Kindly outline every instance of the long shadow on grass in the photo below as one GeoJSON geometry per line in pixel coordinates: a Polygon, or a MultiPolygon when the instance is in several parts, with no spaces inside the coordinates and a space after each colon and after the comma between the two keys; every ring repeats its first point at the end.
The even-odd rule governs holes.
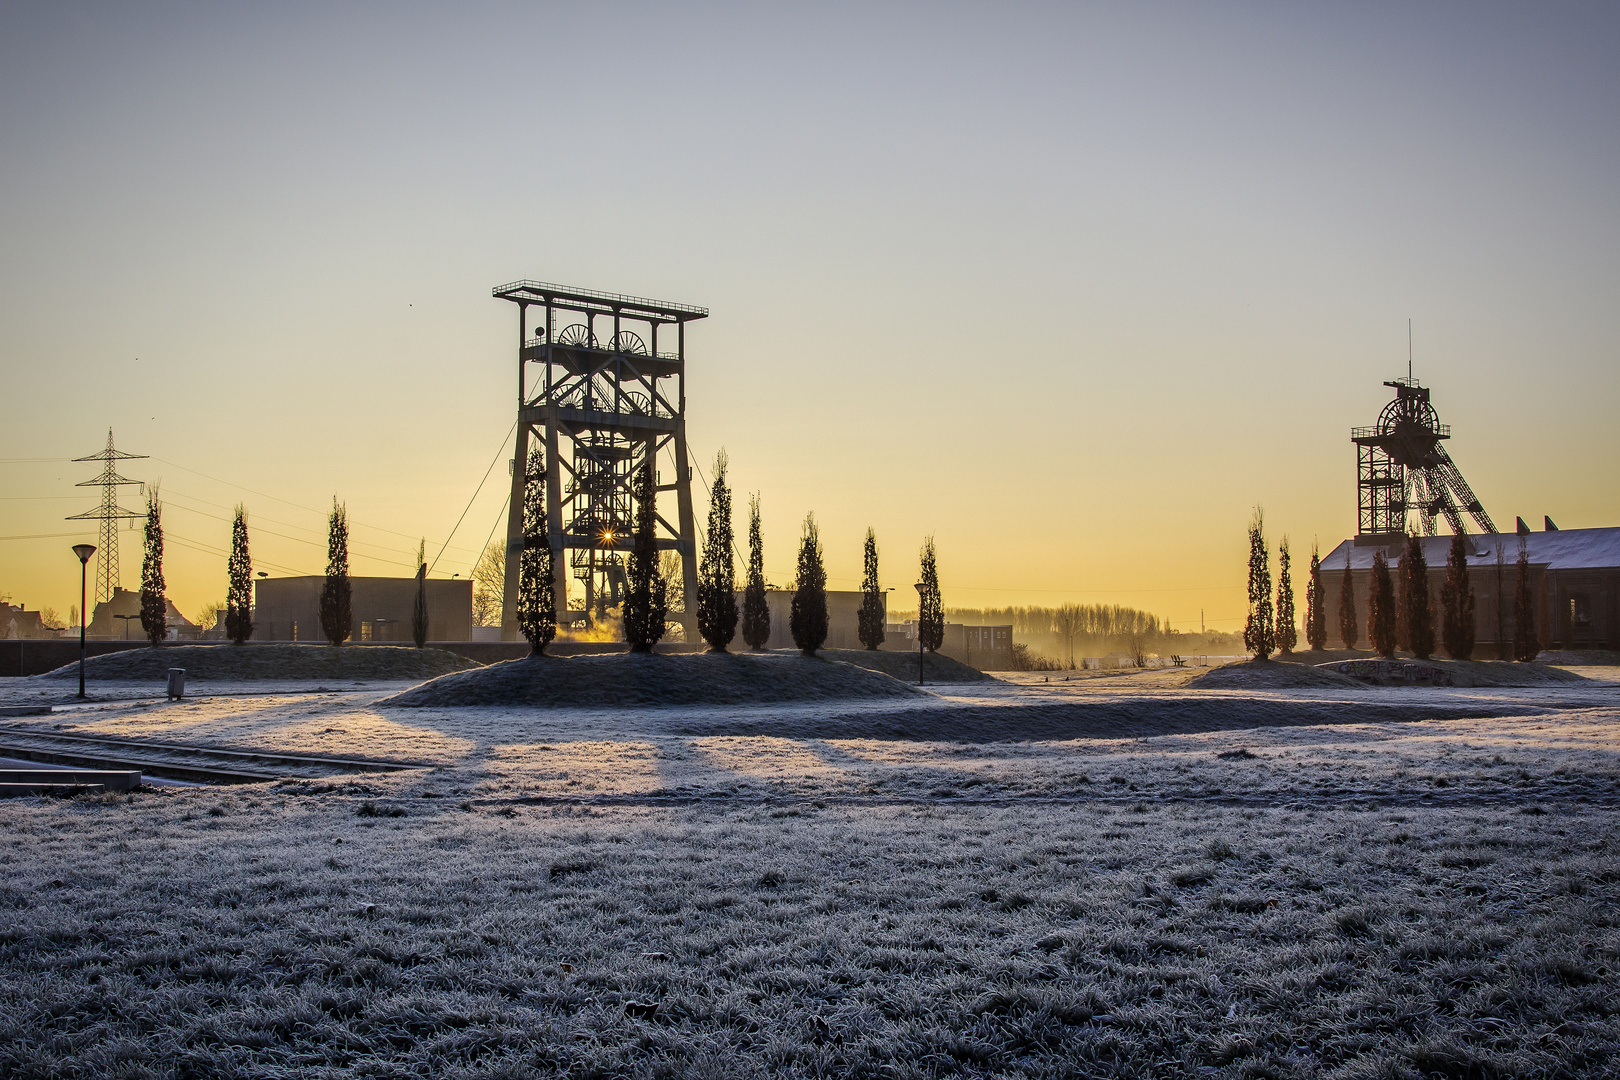
{"type": "Polygon", "coordinates": [[[1549,711],[1544,707],[1438,701],[1399,703],[1296,701],[1215,697],[1204,699],[1149,699],[1051,704],[963,705],[947,703],[841,712],[835,703],[822,715],[687,715],[662,728],[663,733],[690,736],[768,736],[798,739],[879,739],[972,742],[1090,738],[1134,738],[1268,727],[1402,723],[1536,715],[1549,711]]]}

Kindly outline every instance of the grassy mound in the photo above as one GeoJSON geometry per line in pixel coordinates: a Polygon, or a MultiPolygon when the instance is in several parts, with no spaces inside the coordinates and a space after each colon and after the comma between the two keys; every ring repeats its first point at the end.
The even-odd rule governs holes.
{"type": "MultiPolygon", "coordinates": [[[[915,652],[827,649],[818,654],[823,657],[880,672],[905,682],[916,683],[918,675],[918,656],[915,652]]],[[[993,676],[944,655],[933,653],[925,654],[924,673],[928,683],[958,683],[995,681],[993,676]]]]}
{"type": "MultiPolygon", "coordinates": [[[[185,668],[188,680],[277,680],[281,679],[392,680],[427,679],[480,666],[473,661],[444,650],[389,646],[339,647],[309,644],[249,644],[238,647],[230,644],[190,645],[133,649],[87,658],[86,675],[97,680],[163,682],[169,668],[185,668]]],[[[78,661],[36,677],[49,680],[77,679],[78,661]]]]}
{"type": "Polygon", "coordinates": [[[1529,687],[1557,683],[1580,683],[1586,680],[1581,675],[1542,663],[1518,663],[1503,661],[1461,661],[1433,658],[1428,661],[1374,658],[1335,662],[1316,669],[1334,671],[1366,684],[1386,686],[1529,687]]]}
{"type": "Polygon", "coordinates": [[[1364,684],[1344,674],[1327,669],[1271,660],[1250,660],[1221,666],[1194,676],[1185,683],[1188,688],[1203,689],[1245,689],[1356,688],[1364,684]]]}
{"type": "Polygon", "coordinates": [[[755,704],[922,696],[922,691],[881,673],[845,663],[786,652],[765,653],[595,654],[566,657],[532,657],[441,677],[379,702],[386,705],[431,706],[639,707],[677,705],[755,704]]]}
{"type": "Polygon", "coordinates": [[[1564,666],[1620,666],[1620,651],[1606,650],[1555,650],[1538,653],[1539,663],[1564,666]]]}

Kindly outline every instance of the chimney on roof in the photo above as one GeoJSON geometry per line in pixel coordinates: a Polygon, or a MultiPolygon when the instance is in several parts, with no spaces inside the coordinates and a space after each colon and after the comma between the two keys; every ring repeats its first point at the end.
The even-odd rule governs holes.
{"type": "Polygon", "coordinates": [[[1531,530],[1522,517],[1516,517],[1516,531],[1518,535],[1528,535],[1531,530]]]}
{"type": "Polygon", "coordinates": [[[1550,516],[1544,515],[1544,531],[1548,532],[1559,531],[1557,525],[1551,520],[1550,516]]]}

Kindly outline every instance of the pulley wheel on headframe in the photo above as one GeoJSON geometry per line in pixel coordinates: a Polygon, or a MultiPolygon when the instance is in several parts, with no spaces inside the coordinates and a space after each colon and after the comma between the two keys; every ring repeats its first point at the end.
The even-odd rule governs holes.
{"type": "Polygon", "coordinates": [[[585,324],[577,323],[565,327],[557,337],[557,344],[568,346],[595,347],[596,342],[593,334],[585,324]]]}
{"type": "Polygon", "coordinates": [[[621,330],[612,337],[612,349],[617,352],[636,355],[645,355],[647,351],[646,345],[641,337],[634,332],[621,330]]]}

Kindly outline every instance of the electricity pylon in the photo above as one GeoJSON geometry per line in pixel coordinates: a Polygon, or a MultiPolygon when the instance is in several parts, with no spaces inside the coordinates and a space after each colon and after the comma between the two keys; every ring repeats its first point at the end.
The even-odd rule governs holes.
{"type": "MultiPolygon", "coordinates": [[[[112,431],[109,427],[106,448],[98,453],[72,460],[77,462],[102,461],[105,467],[97,477],[75,485],[82,487],[98,486],[102,488],[100,504],[96,509],[66,518],[66,520],[100,520],[95,598],[99,602],[111,599],[115,588],[119,585],[118,521],[144,518],[142,513],[124,510],[118,503],[117,490],[120,485],[141,485],[144,492],[144,483],[120,476],[114,462],[147,457],[116,451],[112,431]]],[[[81,613],[81,617],[88,626],[88,615],[81,613]]]]}

